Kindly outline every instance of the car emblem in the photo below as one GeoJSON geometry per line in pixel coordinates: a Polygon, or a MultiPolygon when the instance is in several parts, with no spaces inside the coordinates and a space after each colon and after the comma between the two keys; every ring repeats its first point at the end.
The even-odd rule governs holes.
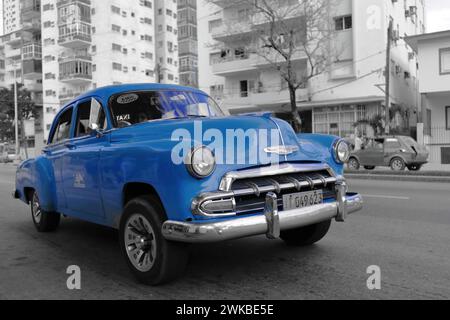
{"type": "Polygon", "coordinates": [[[295,146],[275,146],[271,147],[268,147],[263,150],[267,153],[274,153],[280,155],[289,155],[299,150],[299,147],[295,146]]]}

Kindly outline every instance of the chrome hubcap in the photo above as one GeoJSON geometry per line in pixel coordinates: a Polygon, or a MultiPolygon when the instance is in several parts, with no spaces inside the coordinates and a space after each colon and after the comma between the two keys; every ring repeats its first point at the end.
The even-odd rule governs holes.
{"type": "Polygon", "coordinates": [[[393,166],[395,170],[401,170],[402,166],[402,162],[400,160],[396,160],[393,162],[393,166]]]}
{"type": "Polygon", "coordinates": [[[38,197],[37,197],[36,193],[34,193],[32,201],[32,212],[35,223],[38,224],[40,223],[42,217],[42,213],[38,197]]]}
{"type": "Polygon", "coordinates": [[[142,272],[147,272],[153,267],[156,257],[156,252],[157,246],[154,231],[148,220],[142,214],[133,214],[127,221],[124,234],[125,240],[125,246],[127,253],[129,259],[135,268],[142,272]]]}
{"type": "Polygon", "coordinates": [[[350,164],[349,162],[350,168],[355,169],[358,167],[356,160],[350,160],[350,164]]]}

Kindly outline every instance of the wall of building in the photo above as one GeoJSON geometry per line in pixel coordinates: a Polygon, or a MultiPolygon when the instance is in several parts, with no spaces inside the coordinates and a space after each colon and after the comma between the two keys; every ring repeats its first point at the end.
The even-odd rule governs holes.
{"type": "Polygon", "coordinates": [[[450,48],[450,35],[449,37],[436,39],[424,40],[419,42],[420,49],[418,54],[420,63],[420,93],[429,93],[446,91],[450,91],[450,74],[444,75],[440,75],[440,64],[439,49],[450,48]]]}
{"type": "Polygon", "coordinates": [[[199,87],[206,92],[215,98],[219,103],[223,103],[223,94],[219,93],[211,92],[211,87],[224,89],[225,81],[224,77],[216,76],[213,72],[212,67],[210,64],[210,54],[218,50],[211,48],[216,44],[209,31],[210,21],[214,20],[220,17],[220,8],[211,4],[205,0],[198,0],[198,8],[197,13],[198,29],[203,31],[198,33],[198,44],[199,48],[198,55],[199,87]]]}

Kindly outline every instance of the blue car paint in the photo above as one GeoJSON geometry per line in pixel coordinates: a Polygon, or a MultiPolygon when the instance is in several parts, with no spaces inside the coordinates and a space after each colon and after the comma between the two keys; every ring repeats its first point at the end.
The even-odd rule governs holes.
{"type": "MultiPolygon", "coordinates": [[[[223,176],[228,172],[262,165],[262,163],[250,163],[247,156],[244,164],[218,164],[216,169],[210,177],[199,180],[189,174],[184,164],[176,165],[171,161],[172,149],[179,142],[170,140],[174,129],[187,129],[194,137],[194,129],[197,119],[190,118],[152,121],[120,129],[113,129],[111,122],[112,117],[108,105],[111,96],[132,91],[149,90],[167,90],[188,91],[206,95],[200,90],[178,86],[157,84],[138,84],[105,87],[86,93],[62,108],[55,118],[56,119],[69,107],[74,106],[71,123],[75,123],[78,103],[94,97],[103,105],[108,121],[108,125],[103,136],[99,137],[91,136],[69,139],[69,144],[77,149],[67,148],[67,141],[61,144],[47,146],[45,153],[35,159],[23,162],[17,170],[16,188],[22,201],[28,202],[25,191],[28,187],[37,190],[43,210],[54,211],[92,222],[117,228],[124,206],[124,198],[123,191],[128,183],[143,183],[151,186],[160,198],[169,219],[177,221],[201,221],[207,218],[192,215],[190,208],[193,198],[202,193],[216,191],[223,176]]],[[[332,152],[332,144],[339,138],[332,136],[303,134],[297,135],[287,122],[274,118],[267,114],[209,118],[201,119],[203,130],[216,129],[223,133],[228,129],[276,129],[283,144],[300,147],[298,151],[288,156],[280,156],[278,160],[282,162],[298,162],[302,163],[319,162],[327,163],[338,175],[342,175],[343,166],[335,161],[332,152]]],[[[237,145],[226,145],[227,153],[237,145]]],[[[56,120],[49,132],[51,136],[55,129],[56,120]]],[[[200,142],[191,140],[192,146],[200,142]]],[[[70,137],[74,136],[73,124],[70,137]]]]}

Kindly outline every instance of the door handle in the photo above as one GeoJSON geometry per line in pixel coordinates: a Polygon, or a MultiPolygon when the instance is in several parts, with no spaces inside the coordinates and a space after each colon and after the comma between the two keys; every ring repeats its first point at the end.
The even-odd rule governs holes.
{"type": "Polygon", "coordinates": [[[76,149],[76,145],[72,143],[66,143],[65,146],[67,149],[72,150],[76,149]]]}

